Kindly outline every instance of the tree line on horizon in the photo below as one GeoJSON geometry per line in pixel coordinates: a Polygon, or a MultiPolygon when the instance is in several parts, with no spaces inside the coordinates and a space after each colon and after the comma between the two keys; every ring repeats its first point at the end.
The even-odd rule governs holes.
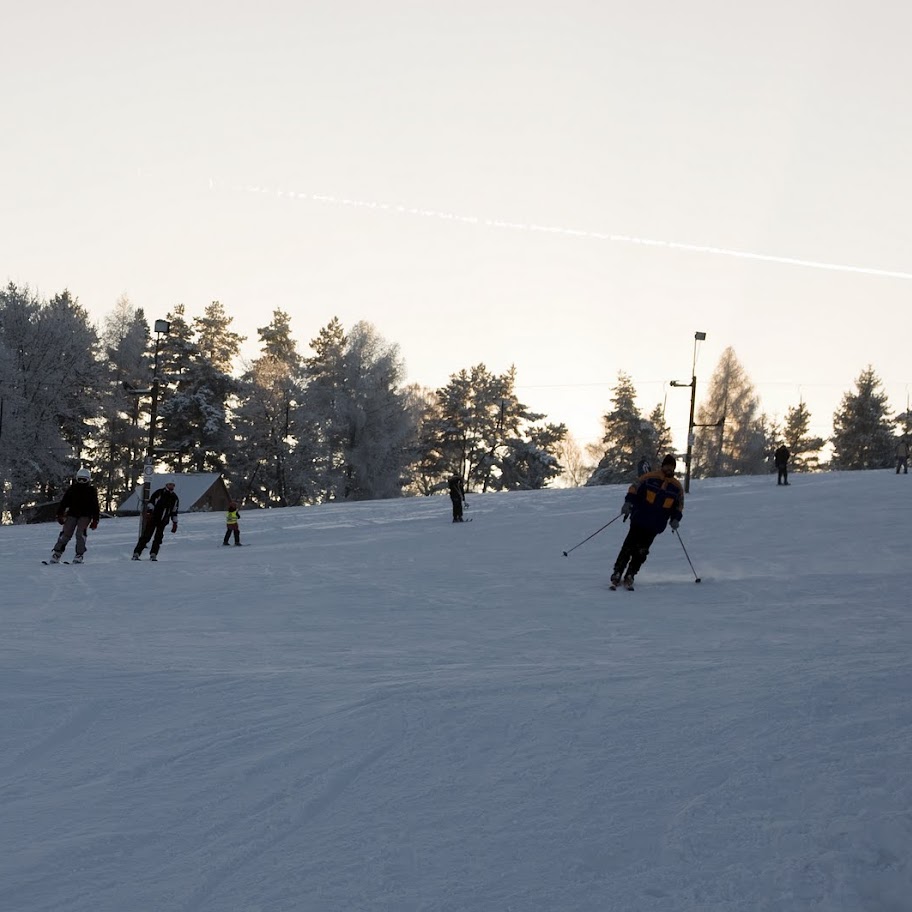
{"type": "MultiPolygon", "coordinates": [[[[32,507],[57,498],[81,464],[90,467],[106,511],[112,511],[139,483],[148,447],[156,346],[159,379],[154,464],[172,472],[219,472],[243,504],[262,508],[431,494],[444,489],[448,476],[459,475],[468,491],[539,490],[560,478],[568,484],[607,484],[629,481],[643,455],[653,458],[670,449],[671,438],[659,404],[646,417],[637,409],[634,382],[622,371],[603,421],[603,438],[583,455],[561,423],[551,423],[516,397],[516,366],[499,375],[480,364],[458,371],[437,391],[407,382],[398,346],[388,342],[364,320],[346,330],[336,317],[320,329],[301,355],[286,312],[275,310],[269,323],[258,329],[259,355],[235,371],[243,338],[231,329],[232,319],[217,300],[192,319],[180,303],[166,315],[170,331],[154,336],[142,309],[122,297],[97,329],[69,290],[45,300],[11,282],[0,293],[0,505],[3,521],[23,521],[32,507]]],[[[827,441],[808,435],[810,416],[802,402],[790,409],[781,428],[760,412],[759,399],[732,349],[725,351],[697,416],[692,476],[765,473],[775,440],[787,442],[797,471],[820,469],[819,453],[827,441]]],[[[893,419],[876,373],[868,366],[834,417],[832,468],[878,468],[892,464],[895,442],[893,422],[902,420],[909,432],[909,415],[893,419]]]]}

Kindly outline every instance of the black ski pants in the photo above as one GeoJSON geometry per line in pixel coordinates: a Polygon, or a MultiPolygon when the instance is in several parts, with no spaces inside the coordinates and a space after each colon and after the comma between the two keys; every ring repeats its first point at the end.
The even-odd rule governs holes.
{"type": "Polygon", "coordinates": [[[134,553],[140,554],[144,549],[151,538],[152,544],[150,550],[150,554],[157,555],[160,549],[162,543],[165,530],[171,521],[166,515],[158,520],[151,518],[144,525],[143,530],[134,549],[134,553]]]}
{"type": "Polygon", "coordinates": [[[777,466],[778,473],[777,484],[788,484],[788,468],[786,464],[777,466]]]}
{"type": "Polygon", "coordinates": [[[641,526],[632,523],[615,562],[614,573],[621,577],[629,576],[634,577],[646,559],[651,545],[658,533],[641,526]]]}
{"type": "Polygon", "coordinates": [[[461,497],[451,495],[451,499],[453,512],[453,521],[455,522],[463,520],[463,502],[461,497]]]}

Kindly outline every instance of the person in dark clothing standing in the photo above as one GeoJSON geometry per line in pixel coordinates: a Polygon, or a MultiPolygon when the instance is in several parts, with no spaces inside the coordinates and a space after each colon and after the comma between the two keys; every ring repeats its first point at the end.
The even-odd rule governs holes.
{"type": "Polygon", "coordinates": [[[448,480],[449,495],[452,503],[453,518],[452,522],[463,522],[463,508],[465,501],[464,485],[461,477],[457,475],[452,475],[448,480]]]}
{"type": "Polygon", "coordinates": [[[664,530],[669,521],[673,530],[677,529],[683,516],[684,494],[682,485],[674,476],[676,461],[673,455],[667,455],[663,460],[660,470],[647,473],[639,478],[628,490],[621,512],[630,519],[630,528],[615,562],[610,582],[614,588],[622,581],[626,589],[632,590],[635,576],[646,559],[654,538],[664,530]]]}
{"type": "Polygon", "coordinates": [[[904,474],[908,474],[909,445],[907,440],[904,435],[898,442],[896,450],[896,474],[900,474],[901,469],[904,474]]]}
{"type": "Polygon", "coordinates": [[[777,481],[777,485],[788,485],[788,462],[790,458],[790,452],[783,442],[776,450],[774,454],[774,459],[778,474],[777,481]]]}
{"type": "Polygon", "coordinates": [[[638,463],[637,468],[637,477],[641,476],[651,471],[651,464],[648,457],[643,456],[638,463]]]}
{"type": "Polygon", "coordinates": [[[91,483],[91,474],[88,469],[82,468],[76,472],[75,480],[63,495],[57,511],[57,521],[61,524],[62,528],[50,558],[50,563],[54,564],[58,563],[72,535],[76,532],[76,551],[73,563],[82,563],[87,549],[87,529],[97,529],[100,513],[100,508],[97,489],[91,483]]]}
{"type": "Polygon", "coordinates": [[[152,537],[150,560],[156,561],[158,553],[162,544],[164,531],[170,521],[172,526],[171,533],[177,533],[179,503],[179,499],[175,492],[175,485],[174,481],[168,481],[164,486],[153,493],[148,503],[146,515],[144,519],[143,529],[132,555],[132,560],[139,560],[142,552],[152,537]]]}

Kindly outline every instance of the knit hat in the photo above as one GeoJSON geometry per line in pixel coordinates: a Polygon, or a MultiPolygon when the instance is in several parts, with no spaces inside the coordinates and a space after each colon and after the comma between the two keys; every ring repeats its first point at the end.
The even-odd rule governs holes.
{"type": "Polygon", "coordinates": [[[676,465],[676,461],[673,455],[670,454],[665,456],[662,462],[662,468],[669,467],[674,469],[676,465]]]}

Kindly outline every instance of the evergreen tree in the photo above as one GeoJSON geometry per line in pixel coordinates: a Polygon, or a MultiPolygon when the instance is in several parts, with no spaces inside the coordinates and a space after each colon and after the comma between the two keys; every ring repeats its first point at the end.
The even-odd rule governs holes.
{"type": "Polygon", "coordinates": [[[780,434],[777,427],[773,431],[773,439],[783,439],[791,454],[790,465],[793,472],[804,472],[815,471],[819,466],[819,452],[825,444],[825,439],[809,435],[810,413],[803,400],[800,404],[787,410],[784,430],[780,434]]]}
{"type": "Polygon", "coordinates": [[[101,377],[98,360],[98,337],[84,310],[67,290],[44,303],[27,288],[21,289],[11,283],[0,294],[0,399],[4,408],[0,430],[0,491],[3,513],[15,521],[26,507],[54,498],[91,449],[95,419],[99,412],[101,377]]]}
{"type": "MultiPolygon", "coordinates": [[[[175,450],[175,453],[162,452],[162,461],[179,470],[188,464],[196,472],[211,471],[220,472],[224,470],[227,455],[232,449],[233,441],[229,420],[229,401],[237,389],[237,384],[229,371],[244,339],[229,328],[232,321],[218,300],[205,307],[204,315],[193,320],[193,345],[187,367],[182,366],[175,390],[166,397],[159,410],[162,421],[162,450],[175,450]]],[[[175,335],[174,321],[168,339],[175,335]]]]}
{"type": "Polygon", "coordinates": [[[500,472],[498,486],[504,490],[538,490],[544,488],[549,480],[560,476],[563,469],[556,454],[567,435],[567,429],[565,425],[549,424],[530,428],[525,437],[513,437],[506,442],[506,452],[499,458],[498,465],[500,472]]]}
{"type": "Polygon", "coordinates": [[[442,415],[440,404],[436,393],[432,390],[413,384],[405,388],[409,408],[416,417],[416,438],[412,447],[404,490],[409,493],[428,495],[437,490],[440,480],[445,477],[447,464],[443,450],[437,446],[432,429],[440,426],[442,415]]]}
{"type": "Polygon", "coordinates": [[[275,310],[271,324],[257,329],[261,344],[261,353],[241,379],[239,404],[235,412],[233,428],[235,438],[239,445],[235,446],[229,474],[234,486],[245,491],[244,500],[263,506],[284,506],[301,503],[306,491],[297,463],[300,452],[296,421],[301,388],[302,362],[291,334],[290,320],[286,312],[275,310]]]}
{"type": "Polygon", "coordinates": [[[907,406],[906,411],[898,414],[894,420],[898,426],[899,432],[899,436],[908,440],[912,437],[912,410],[907,406]]]}
{"type": "Polygon", "coordinates": [[[404,375],[404,366],[397,345],[387,343],[370,323],[359,321],[348,335],[345,354],[346,383],[341,414],[346,423],[344,462],[344,498],[349,499],[375,499],[401,496],[407,466],[417,431],[417,417],[409,407],[408,397],[399,389],[404,375]]]}
{"type": "Polygon", "coordinates": [[[117,301],[114,310],[103,320],[102,343],[106,356],[106,373],[97,446],[93,455],[94,473],[104,509],[109,511],[136,486],[142,470],[145,434],[140,419],[143,412],[147,414],[150,402],[151,368],[147,355],[150,333],[142,310],[134,308],[125,296],[117,301]]]}
{"type": "Polygon", "coordinates": [[[618,375],[618,383],[613,389],[612,401],[615,407],[603,416],[602,457],[587,482],[587,486],[623,483],[637,477],[637,465],[644,456],[654,463],[662,445],[668,439],[668,430],[658,405],[649,419],[644,419],[636,403],[636,390],[629,375],[622,371],[618,375]],[[661,421],[659,425],[655,423],[656,418],[661,421]]]}
{"type": "Polygon", "coordinates": [[[313,450],[312,465],[313,478],[312,487],[306,494],[306,501],[313,503],[344,498],[344,461],[346,434],[344,415],[345,353],[347,338],[339,318],[334,317],[309,344],[314,354],[303,362],[305,384],[299,409],[298,422],[306,435],[299,443],[313,450]]]}
{"type": "Polygon", "coordinates": [[[564,425],[537,425],[546,416],[533,412],[518,399],[515,391],[516,371],[514,365],[502,376],[490,372],[483,363],[451,375],[448,385],[436,391],[437,407],[426,417],[421,430],[418,461],[428,473],[428,482],[436,472],[436,481],[429,489],[439,490],[445,487],[447,477],[455,474],[463,480],[466,490],[500,490],[521,486],[544,484],[561,471],[556,454],[566,433],[564,425]]]}
{"type": "Polygon", "coordinates": [[[658,468],[664,456],[672,452],[672,437],[670,429],[665,420],[664,408],[661,403],[657,403],[647,420],[646,430],[649,436],[644,446],[646,454],[650,456],[650,462],[653,468],[658,468]]]}
{"type": "Polygon", "coordinates": [[[697,477],[762,474],[768,470],[767,454],[771,445],[765,417],[759,413],[759,401],[751,381],[737,358],[733,349],[729,346],[723,353],[709,384],[709,393],[697,411],[692,459],[692,476],[697,477]]]}
{"type": "Polygon", "coordinates": [[[834,433],[832,440],[834,447],[832,463],[833,468],[851,470],[886,468],[894,465],[895,442],[887,397],[882,388],[882,383],[870,365],[857,377],[855,393],[845,393],[840,407],[834,415],[833,422],[834,433]]]}
{"type": "Polygon", "coordinates": [[[320,492],[319,500],[352,500],[386,498],[400,495],[408,477],[408,463],[412,459],[417,426],[417,416],[409,396],[400,389],[404,368],[397,346],[387,343],[370,323],[360,321],[347,335],[335,317],[310,344],[315,354],[305,362],[306,385],[302,401],[303,419],[317,444],[311,462],[320,492]]]}

